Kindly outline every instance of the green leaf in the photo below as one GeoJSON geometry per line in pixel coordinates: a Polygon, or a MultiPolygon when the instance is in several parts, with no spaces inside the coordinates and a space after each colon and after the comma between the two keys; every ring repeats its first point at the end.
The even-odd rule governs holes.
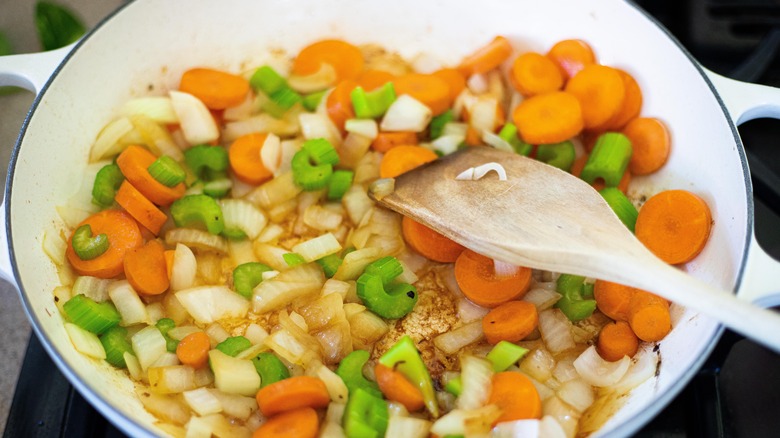
{"type": "Polygon", "coordinates": [[[43,49],[47,51],[59,48],[67,45],[76,41],[85,33],[86,29],[83,23],[68,9],[62,6],[52,3],[43,1],[39,1],[36,5],[35,20],[39,38],[43,49]]]}

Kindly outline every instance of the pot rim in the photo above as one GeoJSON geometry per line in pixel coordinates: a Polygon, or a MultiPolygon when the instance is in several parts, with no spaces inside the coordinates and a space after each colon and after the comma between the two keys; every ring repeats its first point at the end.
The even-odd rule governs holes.
{"type": "MultiPolygon", "coordinates": [[[[53,72],[44,86],[36,96],[23,124],[11,154],[7,176],[4,197],[6,237],[12,271],[23,306],[35,334],[59,370],[89,403],[94,407],[109,421],[121,430],[134,435],[156,436],[155,432],[142,425],[97,395],[93,388],[80,378],[75,373],[65,362],[59,351],[54,348],[50,338],[41,328],[41,323],[33,312],[16,261],[12,237],[11,196],[13,192],[13,182],[21,146],[30,122],[45,94],[62,69],[83,45],[125,9],[136,2],[126,2],[104,18],[80,39],[53,72]]],[[[718,102],[732,133],[739,157],[746,189],[747,210],[746,224],[747,226],[739,268],[737,272],[734,293],[739,289],[743,280],[754,224],[754,205],[752,184],[745,150],[735,124],[731,118],[722,98],[699,63],[669,30],[632,0],[622,2],[635,9],[651,22],[668,38],[675,44],[699,73],[718,102]]],[[[628,436],[636,432],[653,418],[673,400],[692,379],[712,352],[724,331],[724,325],[718,324],[707,344],[678,380],[644,409],[628,418],[609,433],[620,436],[628,436]]]]}

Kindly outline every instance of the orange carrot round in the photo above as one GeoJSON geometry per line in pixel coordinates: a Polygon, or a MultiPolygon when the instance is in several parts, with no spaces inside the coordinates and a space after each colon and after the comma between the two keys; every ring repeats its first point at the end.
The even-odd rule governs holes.
{"type": "Polygon", "coordinates": [[[425,406],[422,393],[418,387],[413,384],[401,373],[379,363],[375,367],[375,373],[376,381],[380,389],[387,399],[393,401],[400,403],[410,412],[417,412],[425,406]]]}
{"type": "Polygon", "coordinates": [[[640,88],[634,77],[624,71],[619,69],[615,69],[621,77],[623,81],[625,94],[621,107],[613,118],[608,123],[608,129],[613,130],[619,130],[632,120],[636,118],[640,113],[643,101],[643,96],[640,88]]]}
{"type": "Polygon", "coordinates": [[[145,148],[135,145],[130,145],[117,157],[116,162],[125,178],[140,192],[150,201],[159,206],[166,206],[183,196],[186,189],[184,183],[177,184],[176,186],[168,187],[156,180],[147,170],[149,166],[157,160],[156,156],[145,148]]]}
{"type": "Polygon", "coordinates": [[[624,356],[633,357],[638,350],[639,340],[627,322],[623,321],[618,321],[613,323],[609,323],[603,326],[598,337],[597,346],[597,351],[601,357],[605,360],[613,362],[622,359],[624,356]]]}
{"type": "Polygon", "coordinates": [[[339,129],[343,135],[346,131],[344,129],[346,121],[355,117],[354,111],[351,98],[351,92],[357,87],[357,83],[351,80],[346,80],[338,83],[334,89],[329,93],[326,102],[326,108],[328,115],[331,120],[339,129]]]}
{"type": "Polygon", "coordinates": [[[337,81],[342,81],[347,79],[352,80],[356,79],[363,69],[364,65],[364,58],[359,48],[347,42],[340,40],[323,40],[314,43],[301,50],[293,62],[292,71],[294,74],[304,76],[316,73],[321,67],[323,63],[330,64],[334,69],[336,73],[337,81]]]}
{"type": "Polygon", "coordinates": [[[164,251],[164,255],[166,266],[166,273],[169,280],[169,282],[172,275],[172,270],[174,262],[175,250],[166,250],[164,251]]]}
{"type": "Polygon", "coordinates": [[[264,166],[261,156],[261,151],[268,136],[266,133],[250,133],[237,138],[230,146],[228,151],[230,167],[233,172],[238,179],[248,184],[259,185],[273,177],[273,173],[264,166]]]}
{"type": "Polygon", "coordinates": [[[631,328],[638,338],[644,341],[651,342],[659,341],[665,337],[671,330],[671,318],[669,310],[669,303],[664,299],[651,293],[645,291],[637,290],[635,294],[633,295],[629,304],[629,317],[628,321],[631,328]]]}
{"type": "Polygon", "coordinates": [[[357,78],[356,81],[365,91],[371,91],[382,86],[388,82],[391,82],[396,76],[389,72],[383,70],[373,69],[364,70],[357,78]]]}
{"type": "Polygon", "coordinates": [[[501,341],[517,342],[528,336],[538,325],[538,313],[535,305],[529,302],[523,301],[509,301],[498,306],[493,309],[483,317],[482,323],[483,331],[489,344],[495,344],[501,341]]]}
{"type": "Polygon", "coordinates": [[[451,106],[452,102],[450,95],[450,87],[446,81],[440,77],[432,74],[409,73],[395,78],[393,82],[397,96],[406,94],[421,102],[430,108],[434,116],[443,113],[451,106]]]}
{"type": "Polygon", "coordinates": [[[439,262],[448,263],[454,262],[465,248],[459,244],[432,229],[405,216],[402,218],[402,232],[404,239],[408,245],[417,252],[429,259],[439,262]]]}
{"type": "Polygon", "coordinates": [[[397,146],[404,145],[418,145],[418,140],[416,132],[406,131],[401,131],[399,132],[379,132],[371,145],[372,149],[378,152],[386,152],[397,146]]]}
{"type": "Polygon", "coordinates": [[[426,163],[436,160],[438,157],[434,152],[424,147],[412,145],[401,145],[392,148],[386,152],[382,158],[380,165],[380,174],[381,178],[392,178],[409,171],[426,163]]]}
{"type": "Polygon", "coordinates": [[[156,236],[167,220],[166,214],[158,208],[130,183],[126,180],[124,180],[117,191],[115,197],[115,201],[131,215],[137,221],[156,236]]]}
{"type": "Polygon", "coordinates": [[[308,376],[296,376],[275,382],[260,389],[256,396],[260,411],[266,416],[307,407],[312,408],[319,408],[326,407],[330,401],[330,397],[324,382],[316,377],[308,376]]]}
{"type": "Polygon", "coordinates": [[[563,142],[575,136],[581,132],[584,126],[582,109],[579,101],[574,95],[559,91],[550,93],[537,95],[524,100],[514,110],[513,119],[521,137],[525,142],[533,144],[549,144],[563,142]]]}
{"type": "Polygon", "coordinates": [[[454,102],[455,100],[466,87],[466,78],[457,69],[451,68],[443,68],[431,74],[445,81],[449,87],[450,95],[450,101],[454,102]]]}
{"type": "Polygon", "coordinates": [[[476,304],[485,307],[494,308],[506,302],[522,298],[528,290],[531,282],[531,269],[524,267],[519,267],[513,275],[505,276],[499,276],[495,273],[494,260],[467,249],[460,254],[455,263],[454,272],[457,283],[466,297],[476,304]]]}
{"type": "Polygon", "coordinates": [[[169,280],[167,266],[165,258],[165,248],[159,240],[155,239],[149,241],[143,246],[130,250],[125,256],[123,265],[126,278],[136,291],[142,294],[149,295],[158,295],[166,291],[169,286],[169,280]]]}
{"type": "Polygon", "coordinates": [[[488,72],[494,69],[500,65],[511,56],[513,50],[511,44],[508,39],[502,36],[497,36],[491,42],[477,50],[463,59],[457,69],[465,76],[470,76],[474,74],[480,74],[488,72]]]}
{"type": "Polygon", "coordinates": [[[670,153],[671,145],[671,141],[669,132],[665,124],[660,120],[656,118],[635,118],[624,127],[623,132],[631,142],[633,151],[629,164],[629,168],[632,173],[638,175],[646,175],[654,172],[661,168],[667,161],[670,153]]]}
{"type": "Polygon", "coordinates": [[[209,336],[204,332],[199,331],[190,334],[181,339],[176,348],[176,354],[179,360],[182,364],[190,366],[197,369],[205,367],[208,362],[208,353],[211,347],[209,336]]]}
{"type": "Polygon", "coordinates": [[[184,72],[181,78],[179,90],[193,95],[202,101],[209,109],[220,110],[235,106],[243,102],[250,90],[249,82],[241,76],[209,68],[194,68],[184,72]]]}
{"type": "Polygon", "coordinates": [[[585,129],[594,130],[604,129],[621,108],[625,95],[625,88],[623,79],[616,69],[606,66],[595,64],[586,66],[566,83],[565,90],[575,96],[580,101],[585,129]]]}
{"type": "Polygon", "coordinates": [[[531,96],[560,90],[564,83],[564,79],[560,70],[553,60],[538,53],[532,52],[527,52],[517,57],[513,63],[511,68],[509,77],[512,85],[518,92],[527,97],[531,96]]]}
{"type": "Polygon", "coordinates": [[[319,431],[319,419],[316,411],[311,408],[302,408],[285,412],[274,416],[260,426],[252,435],[253,438],[286,438],[290,437],[303,438],[315,438],[319,431]]]}
{"type": "Polygon", "coordinates": [[[565,79],[571,78],[586,66],[596,62],[596,58],[592,49],[586,42],[576,39],[571,39],[557,42],[546,55],[556,62],[564,75],[565,79]]]}
{"type": "Polygon", "coordinates": [[[487,403],[497,405],[502,411],[501,416],[494,422],[496,423],[526,419],[539,419],[542,415],[542,406],[541,399],[534,385],[529,378],[518,372],[506,371],[497,373],[493,376],[491,390],[487,403]]]}
{"type": "Polygon", "coordinates": [[[704,247],[709,237],[712,225],[712,216],[709,208],[704,200],[692,193],[684,190],[669,190],[658,193],[646,201],[639,211],[635,227],[635,235],[650,251],[669,264],[679,264],[688,262],[698,255],[704,247]]]}
{"type": "Polygon", "coordinates": [[[630,301],[637,289],[616,283],[601,280],[597,280],[594,284],[594,298],[596,301],[598,309],[607,316],[617,321],[627,321],[628,317],[630,301]]]}
{"type": "Polygon", "coordinates": [[[73,269],[80,275],[85,275],[103,278],[113,278],[123,273],[123,260],[127,252],[142,245],[143,241],[142,235],[137,223],[130,215],[125,212],[117,210],[104,210],[87,218],[78,225],[76,229],[84,225],[90,225],[93,236],[106,234],[109,244],[108,249],[102,254],[90,260],[82,260],[75,252],[72,246],[73,234],[69,237],[66,251],[66,255],[73,269]]]}

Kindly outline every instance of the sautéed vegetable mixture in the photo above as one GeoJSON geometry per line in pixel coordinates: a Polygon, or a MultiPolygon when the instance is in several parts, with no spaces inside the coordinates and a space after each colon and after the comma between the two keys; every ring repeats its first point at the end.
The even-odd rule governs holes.
{"type": "Polygon", "coordinates": [[[374,204],[367,189],[392,190],[392,177],[465,147],[492,147],[531,157],[577,175],[598,189],[620,219],[650,250],[672,265],[693,259],[707,242],[712,221],[707,205],[693,193],[679,190],[662,191],[641,204],[626,197],[632,175],[652,174],[665,164],[671,139],[663,120],[642,115],[642,91],[631,73],[599,63],[590,46],[582,40],[563,40],[544,53],[516,53],[506,38],[499,36],[454,66],[441,65],[428,55],[409,61],[375,46],[358,47],[340,40],[316,41],[293,56],[269,55],[267,63],[238,73],[197,66],[184,72],[175,91],[129,100],[98,136],[91,149],[84,189],[58,210],[67,228],[45,234],[44,248],[60,269],[61,285],[53,291],[73,345],[81,353],[125,370],[136,386],[139,400],[173,436],[335,437],[582,436],[599,428],[599,399],[631,390],[655,374],[658,359],[651,347],[671,331],[670,303],[655,295],[618,284],[561,273],[542,272],[485,257],[420,224],[374,204]]]}

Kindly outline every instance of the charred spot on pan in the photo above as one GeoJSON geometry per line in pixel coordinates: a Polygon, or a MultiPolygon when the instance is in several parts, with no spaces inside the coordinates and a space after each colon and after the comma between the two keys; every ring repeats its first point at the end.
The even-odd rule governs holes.
{"type": "Polygon", "coordinates": [[[153,84],[149,83],[147,86],[147,91],[151,92],[154,91],[154,87],[155,88],[153,84]]]}

